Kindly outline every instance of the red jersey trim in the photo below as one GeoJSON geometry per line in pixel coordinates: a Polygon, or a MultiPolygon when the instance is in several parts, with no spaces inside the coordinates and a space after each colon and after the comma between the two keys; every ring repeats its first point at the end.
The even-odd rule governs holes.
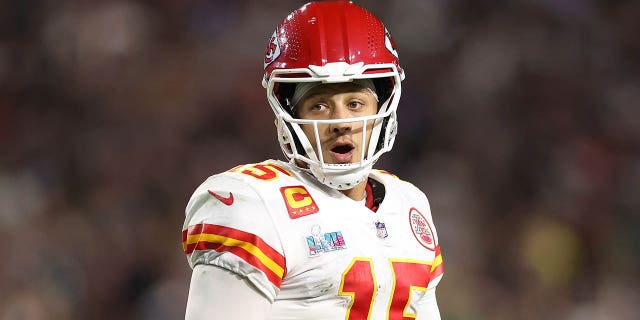
{"type": "Polygon", "coordinates": [[[275,286],[279,288],[285,273],[286,262],[284,256],[270,246],[258,236],[233,228],[211,224],[199,224],[191,226],[182,232],[182,237],[183,249],[186,254],[190,254],[197,250],[214,250],[218,252],[228,252],[237,256],[256,268],[262,271],[266,276],[275,286]]]}
{"type": "Polygon", "coordinates": [[[435,256],[430,272],[430,278],[431,280],[436,278],[444,273],[444,269],[442,256],[441,254],[440,247],[438,244],[435,249],[435,256]]]}

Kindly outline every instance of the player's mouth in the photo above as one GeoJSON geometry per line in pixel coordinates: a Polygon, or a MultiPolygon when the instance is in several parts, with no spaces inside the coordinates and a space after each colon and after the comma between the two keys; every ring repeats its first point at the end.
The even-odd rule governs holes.
{"type": "Polygon", "coordinates": [[[350,163],[352,160],[355,147],[350,143],[336,143],[331,147],[330,152],[331,155],[336,162],[337,163],[350,163]]]}

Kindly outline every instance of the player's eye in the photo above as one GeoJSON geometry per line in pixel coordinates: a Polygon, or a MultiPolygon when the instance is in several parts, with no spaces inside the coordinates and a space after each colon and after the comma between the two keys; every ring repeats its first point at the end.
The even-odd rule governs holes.
{"type": "Polygon", "coordinates": [[[361,108],[364,104],[362,102],[355,100],[354,101],[350,101],[348,105],[350,107],[348,108],[356,109],[361,108]]]}
{"type": "Polygon", "coordinates": [[[320,103],[315,103],[310,106],[310,110],[314,111],[318,111],[323,109],[325,106],[324,104],[320,103]]]}

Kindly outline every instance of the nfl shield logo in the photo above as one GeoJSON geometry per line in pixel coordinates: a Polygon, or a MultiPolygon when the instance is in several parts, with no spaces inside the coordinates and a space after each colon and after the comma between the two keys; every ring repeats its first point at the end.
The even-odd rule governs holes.
{"type": "Polygon", "coordinates": [[[388,235],[385,223],[379,221],[375,222],[377,237],[383,239],[387,237],[388,235]]]}

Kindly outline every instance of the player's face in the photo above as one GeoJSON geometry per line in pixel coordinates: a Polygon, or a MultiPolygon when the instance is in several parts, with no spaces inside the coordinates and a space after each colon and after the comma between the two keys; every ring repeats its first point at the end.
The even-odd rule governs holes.
{"type": "MultiPolygon", "coordinates": [[[[310,90],[296,106],[296,115],[302,119],[319,120],[342,119],[367,116],[376,114],[378,109],[378,103],[376,98],[370,90],[354,83],[338,83],[334,84],[326,84],[317,86],[310,90]]],[[[350,163],[360,161],[363,150],[367,150],[372,130],[373,120],[369,120],[367,124],[365,141],[363,141],[363,121],[318,125],[318,131],[324,162],[329,163],[350,163]]],[[[307,124],[301,126],[317,155],[318,153],[313,125],[307,124]]]]}

